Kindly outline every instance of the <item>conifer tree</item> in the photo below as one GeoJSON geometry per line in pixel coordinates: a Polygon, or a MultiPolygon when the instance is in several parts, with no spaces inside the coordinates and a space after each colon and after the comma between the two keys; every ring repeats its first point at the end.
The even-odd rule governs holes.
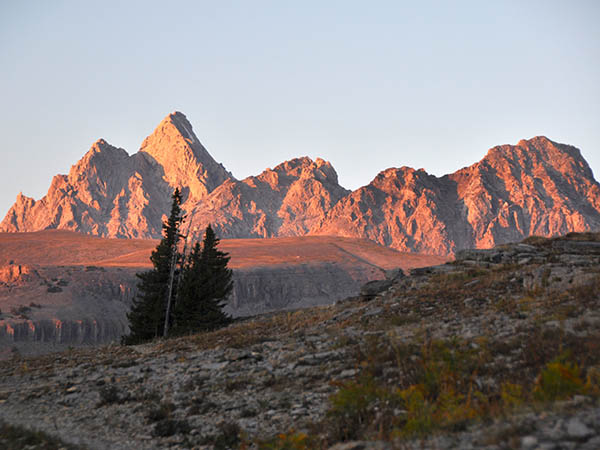
{"type": "Polygon", "coordinates": [[[219,241],[210,225],[206,229],[202,245],[197,242],[194,246],[184,270],[174,314],[175,322],[174,334],[187,334],[195,332],[213,330],[226,325],[231,322],[231,318],[222,310],[233,287],[232,272],[227,266],[230,259],[227,253],[218,250],[219,241]]]}
{"type": "Polygon", "coordinates": [[[130,334],[122,339],[125,344],[135,344],[151,340],[162,335],[165,322],[167,294],[168,290],[171,266],[174,254],[178,259],[177,246],[180,236],[180,227],[183,220],[181,209],[181,197],[179,189],[175,189],[172,198],[172,205],[169,218],[163,225],[163,238],[153,252],[150,258],[154,268],[148,271],[136,274],[140,281],[137,286],[138,291],[131,310],[127,315],[130,325],[130,334]]]}

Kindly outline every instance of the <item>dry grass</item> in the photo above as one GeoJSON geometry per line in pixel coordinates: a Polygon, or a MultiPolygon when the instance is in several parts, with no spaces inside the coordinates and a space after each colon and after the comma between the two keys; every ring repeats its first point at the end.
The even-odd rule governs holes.
{"type": "Polygon", "coordinates": [[[210,332],[157,342],[156,351],[165,352],[206,349],[221,347],[246,348],[267,341],[273,340],[275,336],[283,336],[294,333],[304,333],[305,330],[322,323],[332,318],[336,311],[329,308],[320,308],[316,307],[292,312],[282,312],[256,318],[241,320],[225,328],[210,332]]]}
{"type": "Polygon", "coordinates": [[[577,241],[596,242],[600,242],[600,233],[594,232],[584,232],[580,233],[572,232],[563,236],[553,237],[548,238],[540,236],[531,236],[523,240],[523,243],[543,247],[547,247],[551,246],[553,242],[560,241],[577,241]]]}
{"type": "Polygon", "coordinates": [[[600,332],[587,337],[563,336],[533,328],[527,335],[508,343],[482,339],[476,341],[451,339],[443,341],[427,340],[423,343],[416,341],[407,344],[383,338],[362,342],[356,354],[357,364],[362,370],[354,380],[335,384],[340,388],[331,398],[331,405],[324,429],[328,430],[328,439],[330,443],[342,440],[365,439],[393,440],[423,436],[439,431],[456,431],[464,429],[469,423],[512,414],[517,410],[532,408],[546,411],[555,402],[571,398],[575,395],[600,396],[600,332]],[[509,371],[495,360],[498,356],[512,353],[514,360],[509,371]],[[480,379],[494,379],[493,384],[479,385],[480,379]]]}
{"type": "MultiPolygon", "coordinates": [[[[231,255],[230,265],[233,269],[279,265],[295,265],[327,262],[345,265],[374,265],[383,269],[400,268],[407,270],[411,268],[439,264],[446,261],[445,257],[407,253],[402,253],[367,240],[332,236],[305,236],[299,237],[260,239],[222,239],[220,248],[231,255]]],[[[102,238],[61,230],[50,230],[30,233],[0,233],[0,266],[13,261],[17,264],[58,265],[70,266],[75,265],[109,267],[151,267],[149,256],[159,241],[151,239],[114,239],[102,238]]]]}

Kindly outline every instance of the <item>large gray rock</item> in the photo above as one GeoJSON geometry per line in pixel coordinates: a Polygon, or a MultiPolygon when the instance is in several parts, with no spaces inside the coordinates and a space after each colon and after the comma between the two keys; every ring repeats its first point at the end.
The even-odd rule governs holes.
{"type": "Polygon", "coordinates": [[[393,280],[387,279],[381,280],[374,280],[367,283],[361,287],[360,292],[360,296],[365,300],[370,300],[382,293],[386,291],[393,285],[393,280]]]}

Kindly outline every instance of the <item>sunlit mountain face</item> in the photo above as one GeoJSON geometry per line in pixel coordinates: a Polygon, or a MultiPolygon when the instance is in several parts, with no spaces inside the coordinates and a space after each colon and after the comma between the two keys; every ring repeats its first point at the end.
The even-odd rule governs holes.
{"type": "Polygon", "coordinates": [[[0,225],[0,232],[19,232],[60,229],[107,237],[132,238],[160,238],[165,211],[169,210],[171,194],[176,187],[180,188],[190,230],[203,230],[209,223],[222,238],[258,238],[315,235],[329,235],[364,238],[398,250],[443,255],[449,255],[463,248],[487,248],[533,235],[549,236],[600,229],[600,187],[578,149],[540,137],[492,148],[481,161],[441,178],[407,167],[385,169],[370,183],[352,192],[339,185],[337,173],[330,163],[319,158],[298,157],[243,180],[237,180],[207,152],[194,132],[192,126],[181,112],[168,115],[144,141],[138,152],[131,155],[101,139],[64,175],[55,176],[46,196],[38,201],[20,194],[0,225]]]}

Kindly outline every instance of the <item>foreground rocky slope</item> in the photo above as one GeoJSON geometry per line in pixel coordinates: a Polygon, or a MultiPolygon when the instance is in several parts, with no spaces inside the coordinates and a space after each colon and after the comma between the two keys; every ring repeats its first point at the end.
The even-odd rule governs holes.
{"type": "Polygon", "coordinates": [[[24,232],[48,229],[63,229],[110,237],[160,237],[163,214],[169,210],[171,193],[177,186],[183,191],[183,206],[199,231],[211,223],[220,236],[230,238],[259,238],[283,236],[326,235],[366,238],[398,250],[447,255],[464,248],[487,248],[533,235],[552,236],[574,231],[600,231],[600,186],[579,150],[571,146],[554,142],[542,136],[492,148],[480,162],[440,178],[408,167],[385,169],[368,185],[351,192],[339,185],[336,171],[330,163],[321,159],[297,158],[240,181],[236,179],[211,157],[194,133],[191,125],[182,113],[176,112],[166,117],[132,156],[100,139],[67,175],[56,175],[46,196],[37,201],[21,194],[0,224],[0,232],[24,232]]]}
{"type": "Polygon", "coordinates": [[[331,305],[246,319],[216,332],[133,347],[109,346],[91,352],[79,350],[32,359],[18,358],[0,364],[0,418],[7,422],[45,431],[70,443],[95,448],[286,448],[389,449],[394,448],[597,449],[600,439],[600,235],[587,234],[551,240],[538,238],[494,249],[458,253],[456,262],[412,271],[408,278],[398,273],[389,282],[366,284],[362,296],[331,305]]]}

